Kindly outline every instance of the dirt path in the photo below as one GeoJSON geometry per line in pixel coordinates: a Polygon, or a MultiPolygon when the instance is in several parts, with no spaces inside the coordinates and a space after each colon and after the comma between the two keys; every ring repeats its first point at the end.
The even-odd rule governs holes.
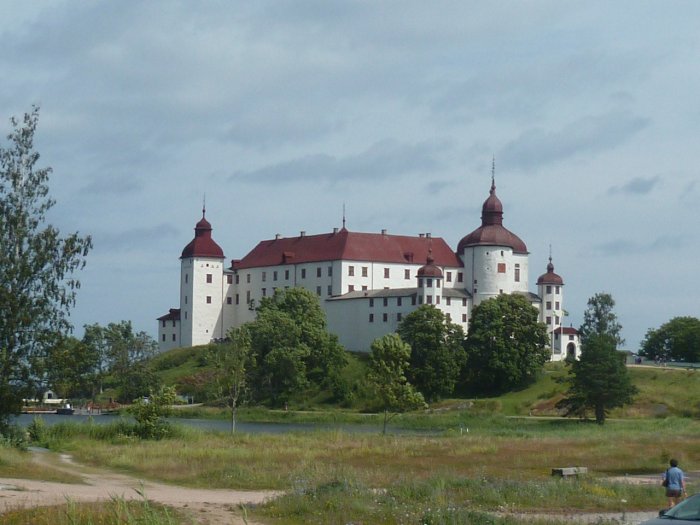
{"type": "MultiPolygon", "coordinates": [[[[73,484],[22,479],[0,478],[0,514],[8,510],[24,507],[56,505],[65,503],[67,498],[76,502],[102,501],[117,497],[127,500],[143,499],[139,492],[145,494],[148,500],[184,510],[202,525],[244,525],[240,505],[260,503],[279,494],[273,491],[244,491],[213,489],[194,489],[146,481],[130,476],[76,464],[66,455],[57,456],[44,452],[34,452],[34,460],[51,468],[79,477],[83,480],[83,484],[73,484]]],[[[248,525],[256,525],[252,522],[248,521],[248,525]]]]}

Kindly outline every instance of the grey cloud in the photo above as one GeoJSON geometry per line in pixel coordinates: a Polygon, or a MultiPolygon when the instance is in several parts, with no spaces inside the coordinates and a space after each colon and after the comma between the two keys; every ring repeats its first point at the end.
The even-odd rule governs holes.
{"type": "Polygon", "coordinates": [[[305,181],[322,181],[333,183],[348,180],[372,179],[377,180],[397,177],[405,174],[434,169],[438,166],[437,154],[443,146],[425,142],[411,145],[387,139],[377,142],[361,153],[340,158],[325,154],[310,155],[247,172],[239,171],[230,176],[229,180],[243,180],[255,183],[266,184],[271,182],[280,183],[297,183],[305,181]]]}
{"type": "Polygon", "coordinates": [[[426,185],[425,189],[427,193],[434,195],[440,193],[443,189],[447,188],[452,187],[454,183],[450,181],[444,180],[439,180],[437,181],[432,181],[426,185]]]}
{"type": "Polygon", "coordinates": [[[123,177],[103,177],[97,180],[92,181],[81,189],[81,193],[93,195],[103,194],[108,195],[136,193],[142,189],[143,185],[138,181],[123,177]]]}
{"type": "Polygon", "coordinates": [[[173,239],[178,236],[179,231],[170,224],[163,223],[147,228],[136,228],[115,232],[111,232],[97,233],[93,235],[93,242],[97,250],[101,251],[126,250],[151,246],[167,239],[173,239]]]}
{"type": "Polygon", "coordinates": [[[661,179],[658,175],[653,177],[646,178],[640,177],[636,177],[621,186],[612,186],[608,191],[609,194],[616,194],[621,193],[625,194],[642,195],[648,194],[661,180],[661,179]]]}
{"type": "Polygon", "coordinates": [[[585,117],[569,124],[557,131],[549,132],[538,128],[525,131],[516,139],[508,143],[497,156],[507,165],[526,169],[549,164],[583,153],[595,153],[612,149],[627,140],[649,124],[649,119],[635,116],[627,112],[612,112],[604,115],[585,117]]]}
{"type": "Polygon", "coordinates": [[[598,255],[606,256],[637,255],[678,249],[685,244],[683,237],[679,236],[663,236],[646,243],[631,241],[627,239],[616,239],[595,245],[592,248],[593,252],[598,255]]]}

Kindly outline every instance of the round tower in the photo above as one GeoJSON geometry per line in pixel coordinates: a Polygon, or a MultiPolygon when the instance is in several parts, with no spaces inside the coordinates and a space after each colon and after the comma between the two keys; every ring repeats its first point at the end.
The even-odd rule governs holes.
{"type": "Polygon", "coordinates": [[[418,304],[426,304],[439,305],[442,294],[443,274],[441,268],[434,264],[434,260],[432,256],[432,252],[429,252],[426,264],[418,269],[416,276],[418,288],[418,304]]]}
{"type": "Polygon", "coordinates": [[[458,244],[457,253],[464,265],[465,288],[472,296],[474,305],[503,293],[528,292],[528,252],[525,243],[516,235],[503,226],[503,206],[496,193],[495,176],[492,172],[492,182],[488,197],[482,205],[481,226],[463,238],[458,244]]]}
{"type": "Polygon", "coordinates": [[[195,226],[195,237],[183,250],[181,256],[181,291],[180,295],[181,325],[181,345],[186,347],[210,343],[212,339],[223,337],[222,313],[224,288],[224,254],[222,249],[212,238],[212,226],[206,219],[206,211],[203,207],[201,220],[195,226]]]}
{"type": "Polygon", "coordinates": [[[540,311],[540,321],[546,325],[549,334],[554,359],[561,354],[561,341],[556,340],[559,334],[555,331],[561,327],[564,312],[563,303],[563,291],[564,283],[562,277],[554,272],[554,266],[552,262],[552,258],[550,255],[546,273],[538,277],[537,282],[538,294],[542,300],[540,311]]]}

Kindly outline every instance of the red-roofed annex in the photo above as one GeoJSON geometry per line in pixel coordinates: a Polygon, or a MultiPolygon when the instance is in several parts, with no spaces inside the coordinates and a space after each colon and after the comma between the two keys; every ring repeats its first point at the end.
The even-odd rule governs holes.
{"type": "MultiPolygon", "coordinates": [[[[281,237],[261,241],[243,257],[226,262],[222,248],[214,241],[205,210],[196,225],[194,238],[181,250],[180,307],[158,318],[160,350],[183,346],[193,346],[224,338],[229,329],[254,320],[256,306],[262,298],[272,295],[280,288],[302,287],[316,293],[327,316],[329,329],[349,351],[369,351],[372,340],[395,330],[405,316],[423,304],[431,304],[442,311],[450,320],[467,330],[471,309],[482,301],[504,293],[520,293],[527,296],[540,313],[540,320],[548,326],[554,343],[554,330],[560,328],[563,315],[563,279],[553,272],[551,257],[547,270],[537,281],[537,294],[528,290],[528,252],[524,241],[503,226],[503,206],[497,194],[493,176],[489,195],[482,207],[481,225],[461,239],[455,251],[442,238],[426,233],[413,236],[388,234],[384,229],[379,233],[352,232],[344,226],[327,233],[281,237]]],[[[554,345],[552,359],[563,359],[565,353],[554,345]]],[[[578,346],[572,350],[577,356],[578,346]]]]}

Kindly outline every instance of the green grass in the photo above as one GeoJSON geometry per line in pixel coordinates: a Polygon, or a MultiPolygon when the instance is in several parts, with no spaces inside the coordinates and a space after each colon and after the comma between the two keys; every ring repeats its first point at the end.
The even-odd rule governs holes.
{"type": "Polygon", "coordinates": [[[79,503],[69,501],[63,505],[12,510],[2,515],[2,525],[196,525],[196,521],[168,508],[150,502],[145,498],[141,501],[126,501],[120,498],[112,498],[109,502],[79,503]]]}

